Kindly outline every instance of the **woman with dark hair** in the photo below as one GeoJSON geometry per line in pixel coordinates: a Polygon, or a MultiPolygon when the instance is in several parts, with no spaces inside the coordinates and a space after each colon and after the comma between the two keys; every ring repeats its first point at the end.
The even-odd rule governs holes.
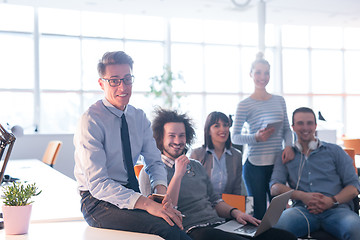
{"type": "Polygon", "coordinates": [[[242,156],[241,152],[234,148],[231,143],[230,132],[229,130],[233,122],[224,113],[215,111],[209,114],[206,120],[204,130],[204,145],[192,151],[190,157],[201,162],[210,178],[215,192],[217,194],[227,193],[232,194],[241,194],[242,168],[242,156]]]}

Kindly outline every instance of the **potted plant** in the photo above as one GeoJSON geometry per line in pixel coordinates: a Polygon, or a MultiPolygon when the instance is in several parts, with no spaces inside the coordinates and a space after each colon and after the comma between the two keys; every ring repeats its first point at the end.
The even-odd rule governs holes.
{"type": "Polygon", "coordinates": [[[163,103],[163,107],[171,109],[171,108],[175,108],[179,107],[179,99],[183,96],[178,92],[174,92],[173,89],[173,85],[174,81],[184,81],[183,77],[181,73],[175,74],[171,70],[170,66],[166,65],[163,68],[163,72],[161,75],[152,77],[151,76],[150,93],[146,95],[152,95],[156,98],[162,99],[163,103]]]}
{"type": "Polygon", "coordinates": [[[38,189],[35,183],[31,184],[27,184],[19,182],[13,182],[12,185],[4,186],[3,189],[3,195],[0,197],[4,199],[3,202],[4,204],[2,208],[3,212],[4,226],[6,234],[26,234],[28,231],[32,206],[33,201],[29,201],[31,197],[39,195],[41,193],[38,189]]]}

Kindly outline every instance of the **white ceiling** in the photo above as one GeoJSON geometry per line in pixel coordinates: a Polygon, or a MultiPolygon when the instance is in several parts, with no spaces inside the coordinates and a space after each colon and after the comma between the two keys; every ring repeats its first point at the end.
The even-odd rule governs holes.
{"type": "MultiPolygon", "coordinates": [[[[45,7],[66,8],[82,10],[113,12],[156,16],[177,17],[231,20],[238,20],[252,22],[257,22],[259,0],[251,0],[247,7],[243,8],[236,7],[231,0],[0,0],[2,3],[29,5],[45,7]]],[[[264,0],[266,7],[266,21],[269,23],[286,24],[307,25],[319,25],[342,26],[360,27],[360,0],[264,0]]],[[[241,4],[249,0],[233,0],[241,4]]]]}

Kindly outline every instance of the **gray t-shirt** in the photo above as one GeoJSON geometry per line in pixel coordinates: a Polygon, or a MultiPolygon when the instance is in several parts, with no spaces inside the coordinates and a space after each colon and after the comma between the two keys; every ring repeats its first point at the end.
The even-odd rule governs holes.
{"type": "MultiPolygon", "coordinates": [[[[191,159],[190,162],[191,169],[186,172],[182,179],[179,195],[178,204],[178,210],[184,214],[183,225],[186,232],[193,227],[198,226],[204,226],[224,222],[224,219],[219,217],[214,207],[222,200],[220,195],[215,194],[210,180],[204,168],[200,162],[191,159]]],[[[175,169],[165,166],[168,173],[168,183],[169,183],[174,174],[175,169]]]]}

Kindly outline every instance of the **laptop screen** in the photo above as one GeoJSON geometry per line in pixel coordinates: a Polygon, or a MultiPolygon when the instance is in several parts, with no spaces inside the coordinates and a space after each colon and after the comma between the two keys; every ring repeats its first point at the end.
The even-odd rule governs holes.
{"type": "Polygon", "coordinates": [[[12,133],[8,133],[2,125],[0,123],[0,185],[3,181],[3,179],[5,174],[5,170],[10,157],[11,152],[16,139],[14,135],[12,133]],[[3,158],[4,155],[4,160],[3,158]]]}

